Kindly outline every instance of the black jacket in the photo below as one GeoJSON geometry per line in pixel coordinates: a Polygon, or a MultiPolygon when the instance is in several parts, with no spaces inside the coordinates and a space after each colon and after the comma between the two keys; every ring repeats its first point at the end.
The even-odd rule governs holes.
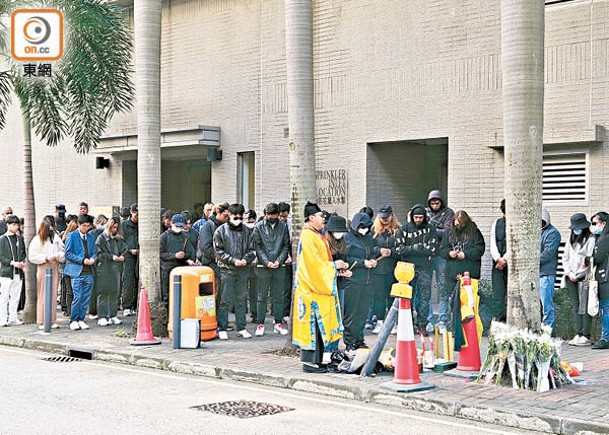
{"type": "Polygon", "coordinates": [[[422,223],[418,226],[413,222],[412,216],[409,217],[411,221],[402,226],[399,233],[398,250],[401,260],[411,263],[415,265],[415,270],[420,269],[431,269],[433,264],[433,257],[436,253],[439,247],[439,238],[435,226],[427,222],[427,217],[425,217],[422,223]]]}
{"type": "Polygon", "coordinates": [[[441,243],[452,227],[454,219],[454,211],[446,205],[444,198],[439,190],[430,191],[428,198],[428,205],[427,209],[429,223],[433,225],[436,229],[440,243],[441,243]],[[434,199],[441,200],[441,208],[437,211],[433,211],[429,205],[429,202],[434,199]]]}
{"type": "Polygon", "coordinates": [[[23,270],[14,267],[10,265],[11,261],[26,261],[26,254],[24,238],[20,235],[14,235],[6,233],[0,237],[0,277],[5,278],[13,278],[15,273],[18,273],[23,279],[23,270]]]}
{"type": "Polygon", "coordinates": [[[398,260],[397,247],[396,241],[399,234],[399,229],[395,235],[389,231],[385,231],[373,238],[373,258],[376,259],[380,257],[382,248],[387,248],[391,250],[391,254],[389,257],[385,257],[379,260],[377,267],[372,270],[372,274],[379,275],[393,274],[398,260]]]}
{"type": "Polygon", "coordinates": [[[235,261],[240,259],[246,261],[249,266],[255,259],[256,255],[252,231],[247,227],[242,224],[235,228],[227,222],[219,226],[213,236],[213,244],[219,268],[224,272],[234,273],[241,272],[249,273],[251,269],[246,267],[239,267],[235,266],[235,261]]]}
{"type": "MultiPolygon", "coordinates": [[[[123,263],[121,262],[113,261],[113,256],[121,256],[126,249],[125,244],[123,239],[116,238],[112,238],[106,233],[102,233],[96,240],[97,253],[96,262],[96,271],[98,278],[102,278],[104,281],[108,277],[112,278],[114,276],[120,275],[123,269],[123,263]]],[[[112,279],[108,282],[103,284],[109,284],[115,282],[112,279]]]]}
{"type": "Polygon", "coordinates": [[[214,268],[216,268],[216,256],[213,244],[213,237],[216,230],[221,224],[217,219],[215,213],[201,225],[199,229],[197,249],[196,257],[200,261],[202,265],[214,268]]]}
{"type": "Polygon", "coordinates": [[[285,262],[288,256],[290,247],[290,240],[287,225],[284,221],[279,221],[273,225],[269,224],[265,218],[255,225],[253,232],[254,242],[256,253],[258,260],[258,267],[262,267],[266,268],[268,263],[278,261],[281,267],[285,266],[285,262]]]}
{"type": "Polygon", "coordinates": [[[375,259],[373,252],[374,245],[370,231],[363,237],[357,230],[363,228],[370,228],[372,224],[370,217],[364,213],[357,213],[354,217],[352,222],[350,231],[345,234],[347,261],[351,267],[354,262],[358,262],[351,269],[353,273],[351,277],[346,279],[348,283],[367,284],[371,283],[371,269],[364,268],[364,260],[370,260],[375,259]]]}
{"type": "Polygon", "coordinates": [[[455,280],[458,274],[461,274],[465,271],[469,271],[471,278],[480,279],[481,269],[481,259],[485,251],[485,243],[483,235],[476,226],[474,232],[474,237],[470,240],[464,240],[463,234],[458,232],[449,232],[442,242],[440,249],[439,255],[447,260],[445,276],[447,282],[455,280]],[[463,251],[465,255],[465,259],[461,260],[455,258],[453,259],[448,256],[451,250],[463,251]]]}
{"type": "Polygon", "coordinates": [[[596,239],[593,257],[594,264],[596,268],[595,277],[598,282],[599,288],[599,299],[605,299],[609,298],[609,271],[607,270],[609,267],[609,234],[605,231],[596,239]]]}
{"type": "Polygon", "coordinates": [[[187,236],[181,232],[176,233],[170,229],[162,233],[160,240],[160,251],[161,269],[173,269],[174,267],[187,265],[187,259],[195,261],[195,253],[187,236]],[[181,251],[185,252],[185,257],[182,259],[176,259],[175,254],[181,251]]]}
{"type": "MultiPolygon", "coordinates": [[[[121,222],[121,226],[123,238],[125,245],[125,250],[139,249],[139,228],[138,223],[134,222],[130,218],[121,222]]],[[[131,256],[132,254],[128,251],[125,256],[131,256]]]]}

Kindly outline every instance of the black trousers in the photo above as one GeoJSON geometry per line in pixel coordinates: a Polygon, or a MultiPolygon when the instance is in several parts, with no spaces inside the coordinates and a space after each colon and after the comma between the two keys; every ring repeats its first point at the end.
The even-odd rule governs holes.
{"type": "Polygon", "coordinates": [[[346,346],[349,347],[357,348],[364,344],[363,332],[369,307],[370,297],[370,286],[366,284],[362,284],[349,282],[345,290],[345,298],[344,317],[343,321],[344,327],[344,334],[343,339],[346,346]]]}
{"type": "Polygon", "coordinates": [[[506,320],[506,309],[507,287],[507,279],[508,269],[506,266],[501,270],[494,268],[495,264],[493,261],[492,278],[492,288],[493,292],[492,311],[492,317],[503,322],[506,320]]]}
{"type": "Polygon", "coordinates": [[[257,324],[264,324],[267,311],[267,305],[269,290],[271,294],[273,316],[276,323],[280,323],[284,315],[286,301],[282,298],[285,286],[285,268],[280,268],[274,269],[258,268],[257,314],[257,324]]]}
{"type": "Polygon", "coordinates": [[[119,292],[118,299],[120,299],[122,294],[122,303],[123,309],[135,309],[137,306],[137,301],[138,291],[137,287],[138,275],[138,257],[127,253],[125,259],[123,269],[123,279],[121,292],[119,292]]]}
{"type": "Polygon", "coordinates": [[[323,341],[318,324],[315,321],[316,346],[314,350],[307,350],[301,349],[301,353],[300,358],[301,362],[305,363],[322,364],[324,346],[323,341]]]}

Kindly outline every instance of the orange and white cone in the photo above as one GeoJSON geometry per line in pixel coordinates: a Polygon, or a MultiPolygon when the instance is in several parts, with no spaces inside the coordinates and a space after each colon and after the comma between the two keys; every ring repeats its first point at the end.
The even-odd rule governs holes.
{"type": "Polygon", "coordinates": [[[395,369],[393,382],[399,384],[417,384],[421,382],[417,360],[417,353],[412,317],[411,300],[407,298],[399,298],[398,324],[396,346],[395,369]]]}

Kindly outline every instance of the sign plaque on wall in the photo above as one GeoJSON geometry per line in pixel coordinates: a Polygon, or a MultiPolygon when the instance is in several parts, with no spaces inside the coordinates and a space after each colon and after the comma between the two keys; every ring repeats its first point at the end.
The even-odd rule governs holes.
{"type": "Polygon", "coordinates": [[[316,171],[316,179],[317,201],[321,208],[329,211],[334,212],[346,217],[347,207],[347,169],[338,168],[336,169],[325,169],[316,171]]]}

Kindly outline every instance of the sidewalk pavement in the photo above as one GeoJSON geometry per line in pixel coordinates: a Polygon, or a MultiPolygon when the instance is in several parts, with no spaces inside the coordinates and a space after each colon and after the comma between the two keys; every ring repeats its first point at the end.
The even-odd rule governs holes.
{"type": "MultiPolygon", "coordinates": [[[[116,333],[117,327],[130,332],[134,317],[125,318],[122,326],[97,327],[96,321],[88,321],[91,329],[84,331],[69,331],[67,320],[59,316],[60,329],[54,330],[48,335],[42,335],[35,324],[0,328],[0,345],[12,346],[69,355],[71,350],[89,351],[95,360],[139,366],[209,377],[243,381],[378,404],[514,427],[541,432],[567,434],[587,432],[609,434],[609,407],[606,402],[609,389],[609,351],[563,345],[563,359],[569,362],[584,362],[584,369],[576,384],[544,393],[516,390],[504,387],[486,386],[431,371],[421,374],[422,380],[437,387],[431,390],[398,394],[379,385],[392,380],[392,373],[381,373],[374,377],[362,378],[356,375],[338,373],[318,374],[304,373],[298,358],[277,355],[275,351],[282,349],[287,337],[274,334],[268,318],[266,336],[243,339],[230,332],[228,341],[214,340],[203,344],[202,348],[173,350],[169,339],[163,339],[160,346],[130,346],[128,337],[119,337],[116,333]]],[[[376,338],[366,330],[366,341],[372,347],[376,338]]],[[[395,337],[391,336],[386,346],[394,346],[395,337]]],[[[253,334],[256,325],[248,324],[247,328],[253,334]]],[[[482,344],[484,357],[486,338],[482,344]]]]}

